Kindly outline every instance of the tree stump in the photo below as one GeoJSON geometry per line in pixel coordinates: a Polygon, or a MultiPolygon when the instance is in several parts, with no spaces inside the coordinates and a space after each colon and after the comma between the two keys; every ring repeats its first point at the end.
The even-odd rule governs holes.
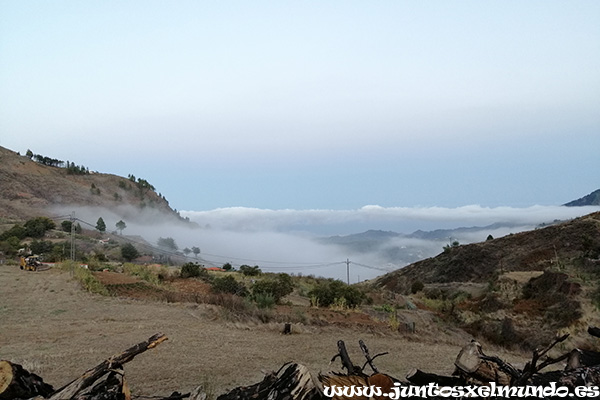
{"type": "Polygon", "coordinates": [[[45,397],[52,393],[54,390],[52,386],[44,382],[42,378],[35,374],[28,372],[21,365],[2,360],[0,363],[0,400],[5,400],[19,398],[28,399],[39,395],[45,397]]]}

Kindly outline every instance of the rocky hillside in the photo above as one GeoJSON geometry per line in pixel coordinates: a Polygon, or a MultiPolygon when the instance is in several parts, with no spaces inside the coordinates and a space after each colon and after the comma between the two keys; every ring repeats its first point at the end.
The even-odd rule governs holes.
{"type": "Polygon", "coordinates": [[[80,171],[71,172],[68,168],[44,165],[36,161],[34,157],[23,156],[0,146],[0,219],[7,222],[44,215],[48,215],[78,207],[95,207],[108,209],[125,219],[130,220],[149,214],[160,215],[174,221],[182,221],[176,212],[172,210],[165,199],[157,194],[152,186],[147,181],[133,178],[129,179],[109,174],[80,171]]]}
{"type": "Polygon", "coordinates": [[[378,284],[396,292],[408,292],[413,282],[434,283],[467,282],[485,283],[498,274],[514,271],[542,271],[560,261],[600,252],[600,213],[595,213],[571,221],[534,230],[510,235],[493,240],[448,248],[438,256],[421,261],[378,278],[378,284]]]}
{"type": "Polygon", "coordinates": [[[479,243],[447,247],[440,255],[416,263],[378,278],[374,283],[377,287],[399,294],[412,294],[415,301],[438,311],[463,327],[500,344],[519,343],[532,348],[548,340],[558,331],[567,331],[576,335],[592,321],[598,324],[600,303],[600,213],[595,213],[570,221],[479,243]]]}
{"type": "Polygon", "coordinates": [[[599,189],[583,197],[564,204],[565,206],[574,207],[585,206],[589,206],[600,205],[600,189],[599,189]]]}

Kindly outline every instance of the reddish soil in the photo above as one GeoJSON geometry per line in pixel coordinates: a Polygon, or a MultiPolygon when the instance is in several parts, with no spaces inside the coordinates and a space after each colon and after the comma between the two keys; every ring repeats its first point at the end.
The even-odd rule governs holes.
{"type": "Polygon", "coordinates": [[[107,271],[103,271],[101,272],[94,272],[93,275],[104,285],[115,285],[130,284],[140,282],[140,279],[136,277],[127,274],[107,271]]]}

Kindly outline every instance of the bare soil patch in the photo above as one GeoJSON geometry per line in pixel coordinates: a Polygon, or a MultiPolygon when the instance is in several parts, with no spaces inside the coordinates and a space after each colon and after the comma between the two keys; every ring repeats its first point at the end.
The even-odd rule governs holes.
{"type": "MultiPolygon", "coordinates": [[[[262,379],[264,370],[276,370],[289,360],[304,364],[313,372],[339,370],[339,364],[329,365],[329,361],[336,352],[336,340],[345,340],[351,355],[357,362],[362,361],[357,342],[364,339],[373,353],[388,351],[390,355],[377,359],[380,370],[401,378],[413,367],[436,373],[447,374],[452,373],[454,360],[460,348],[472,338],[443,326],[425,325],[414,334],[402,334],[357,324],[320,326],[295,324],[292,335],[281,335],[282,323],[245,323],[228,321],[225,311],[215,306],[184,303],[170,303],[99,296],[82,291],[77,283],[71,280],[69,274],[53,269],[41,272],[24,272],[14,266],[0,265],[0,286],[3,292],[0,307],[0,358],[22,364],[56,387],[62,386],[108,357],[159,332],[165,333],[169,338],[167,342],[141,355],[126,366],[128,380],[135,395],[167,395],[174,391],[189,391],[199,384],[205,384],[217,394],[239,385],[255,383],[262,379]]],[[[517,364],[525,359],[524,355],[507,353],[496,349],[489,349],[508,361],[517,364]]],[[[347,317],[325,310],[323,317],[328,319],[347,317]]],[[[352,314],[348,319],[359,318],[352,314]]]]}
{"type": "Polygon", "coordinates": [[[113,285],[130,284],[139,282],[140,280],[139,278],[127,274],[108,271],[102,271],[100,272],[94,272],[93,275],[104,285],[113,285]]]}

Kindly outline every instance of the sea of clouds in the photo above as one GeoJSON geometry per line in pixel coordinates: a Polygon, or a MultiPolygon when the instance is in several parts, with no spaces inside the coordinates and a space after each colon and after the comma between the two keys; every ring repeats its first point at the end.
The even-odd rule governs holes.
{"type": "MultiPolygon", "coordinates": [[[[456,239],[462,244],[484,241],[490,233],[494,238],[527,230],[558,221],[564,221],[598,211],[600,207],[533,206],[524,208],[504,207],[491,208],[474,205],[454,208],[434,207],[385,207],[370,205],[354,210],[302,210],[284,209],[278,210],[237,207],[200,211],[180,211],[181,217],[189,219],[192,224],[175,223],[149,211],[129,221],[123,235],[143,237],[146,241],[155,244],[159,237],[173,237],[180,250],[194,246],[201,248],[198,261],[206,265],[220,266],[228,261],[236,267],[244,264],[259,265],[263,271],[322,276],[346,280],[350,261],[350,281],[355,282],[373,278],[406,265],[417,260],[438,255],[445,245],[456,239]],[[321,238],[357,234],[368,230],[392,231],[401,234],[370,245],[366,250],[324,242],[321,238]],[[419,230],[457,229],[463,227],[482,227],[434,240],[404,236],[419,230]]],[[[122,214],[107,210],[82,208],[75,210],[78,218],[94,225],[101,215],[110,231],[122,214]]]]}

